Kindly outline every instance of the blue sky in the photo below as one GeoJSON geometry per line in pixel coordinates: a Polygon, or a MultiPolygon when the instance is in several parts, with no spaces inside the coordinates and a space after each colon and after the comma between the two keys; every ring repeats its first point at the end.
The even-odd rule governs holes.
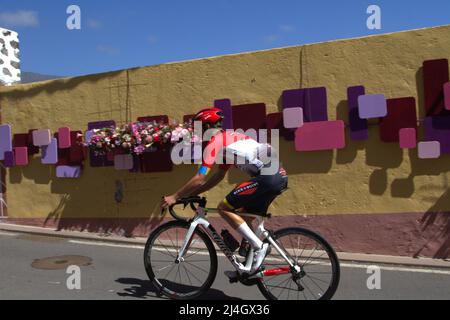
{"type": "Polygon", "coordinates": [[[75,0],[71,1],[59,0],[0,0],[0,25],[19,32],[21,47],[22,70],[55,75],[80,75],[155,64],[257,50],[412,29],[439,25],[450,24],[450,0],[409,1],[405,0],[385,0],[375,1],[347,0],[343,1],[327,0],[180,0],[75,0]],[[382,30],[370,30],[366,27],[367,7],[372,4],[380,5],[382,12],[382,30]],[[81,8],[82,29],[69,31],[66,27],[66,8],[74,3],[81,8]]]}

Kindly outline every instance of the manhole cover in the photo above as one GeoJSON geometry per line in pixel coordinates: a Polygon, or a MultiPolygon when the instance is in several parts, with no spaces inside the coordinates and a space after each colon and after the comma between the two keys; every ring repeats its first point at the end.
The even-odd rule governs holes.
{"type": "Polygon", "coordinates": [[[92,263],[92,259],[88,257],[80,256],[71,255],[67,256],[61,256],[38,259],[34,260],[31,266],[36,269],[43,270],[61,270],[66,269],[70,266],[75,265],[80,267],[85,266],[90,266],[92,263]]]}

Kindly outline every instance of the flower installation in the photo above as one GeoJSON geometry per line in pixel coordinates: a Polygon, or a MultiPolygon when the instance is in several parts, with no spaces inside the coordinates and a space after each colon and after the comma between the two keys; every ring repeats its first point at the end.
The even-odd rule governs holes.
{"type": "Polygon", "coordinates": [[[181,141],[188,143],[199,141],[198,137],[194,136],[191,124],[166,124],[154,122],[137,122],[124,125],[120,127],[112,128],[114,127],[92,130],[89,138],[85,141],[85,145],[95,152],[98,155],[104,155],[111,152],[117,154],[129,154],[140,155],[146,152],[150,152],[164,146],[177,144],[181,141]]]}

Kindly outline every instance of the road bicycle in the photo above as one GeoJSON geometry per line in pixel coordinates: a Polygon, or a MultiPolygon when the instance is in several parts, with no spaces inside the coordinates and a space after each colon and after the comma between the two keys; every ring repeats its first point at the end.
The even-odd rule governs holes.
{"type": "Polygon", "coordinates": [[[208,292],[216,277],[218,269],[218,262],[216,246],[231,263],[236,271],[226,273],[231,283],[240,283],[246,286],[257,286],[265,298],[269,300],[331,300],[338,288],[340,277],[340,264],[335,251],[323,237],[307,229],[294,227],[275,231],[265,230],[265,220],[271,218],[270,213],[264,217],[250,214],[243,214],[257,220],[256,234],[263,242],[271,244],[262,266],[257,273],[250,273],[255,251],[250,247],[246,250],[239,250],[244,257],[240,259],[235,253],[237,249],[235,245],[229,246],[207,219],[208,213],[216,213],[217,209],[206,209],[206,198],[190,197],[178,201],[175,205],[169,208],[169,212],[175,220],[162,225],[149,235],[144,254],[144,263],[147,274],[159,294],[175,300],[188,300],[200,298],[208,292]],[[178,214],[174,209],[179,206],[192,209],[196,215],[191,218],[178,214]]]}

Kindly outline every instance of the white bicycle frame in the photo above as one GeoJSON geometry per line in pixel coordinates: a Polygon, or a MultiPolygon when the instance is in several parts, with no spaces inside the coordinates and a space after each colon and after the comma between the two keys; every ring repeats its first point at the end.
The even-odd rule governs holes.
{"type": "MultiPolygon", "coordinates": [[[[246,264],[243,265],[225,243],[220,235],[216,231],[207,219],[206,216],[208,212],[213,212],[216,210],[207,209],[199,207],[187,233],[183,244],[177,258],[177,262],[183,262],[186,253],[191,244],[195,231],[199,227],[201,227],[217,245],[230,261],[238,272],[241,274],[250,273],[254,257],[254,251],[252,247],[248,254],[246,264]]],[[[267,240],[270,244],[281,256],[288,264],[292,268],[299,271],[300,267],[296,265],[288,255],[274,240],[264,226],[265,219],[259,216],[248,214],[241,214],[244,216],[256,217],[258,220],[258,226],[255,232],[256,236],[264,241],[267,240]]]]}

